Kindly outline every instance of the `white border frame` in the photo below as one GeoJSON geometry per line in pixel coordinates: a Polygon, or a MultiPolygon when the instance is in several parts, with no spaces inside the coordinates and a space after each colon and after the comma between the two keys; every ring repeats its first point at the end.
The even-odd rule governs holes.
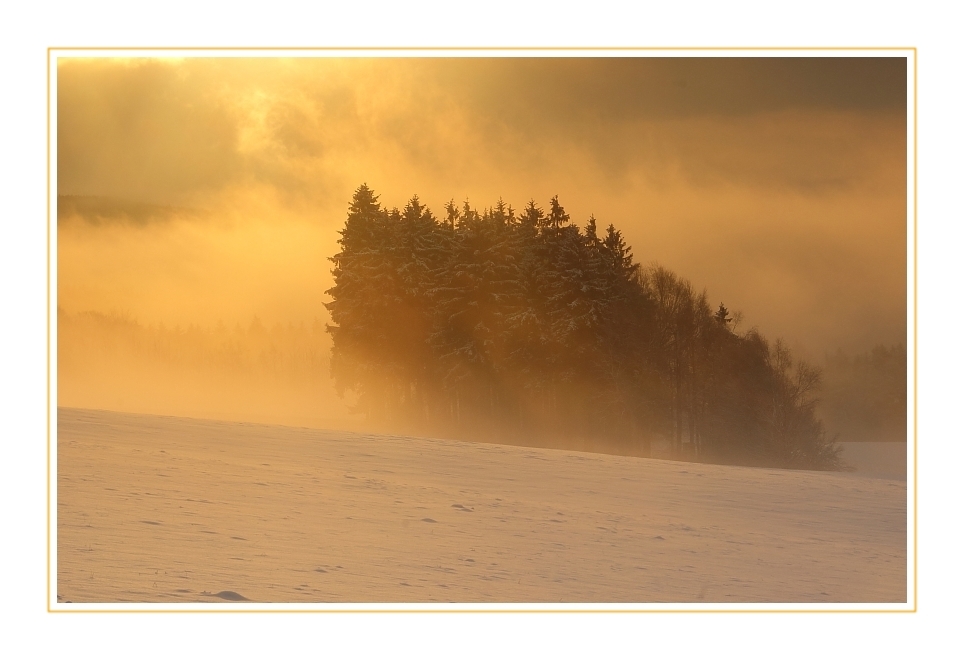
{"type": "Polygon", "coordinates": [[[48,453],[47,612],[110,612],[383,613],[786,613],[870,613],[917,612],[917,153],[917,49],[912,47],[875,48],[871,47],[705,48],[249,48],[91,48],[49,47],[48,52],[48,216],[48,310],[47,447],[48,453]],[[444,57],[821,57],[907,57],[907,296],[908,400],[907,473],[907,603],[724,603],[618,604],[584,603],[562,604],[534,603],[459,603],[431,605],[416,603],[286,603],[192,604],[162,603],[58,603],[56,590],[57,542],[57,276],[57,65],[59,58],[267,58],[374,57],[395,58],[444,57]]]}

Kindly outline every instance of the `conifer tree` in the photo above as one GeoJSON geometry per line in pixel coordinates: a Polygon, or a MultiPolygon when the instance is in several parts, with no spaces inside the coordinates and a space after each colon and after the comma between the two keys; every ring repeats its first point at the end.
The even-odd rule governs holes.
{"type": "Polygon", "coordinates": [[[620,451],[646,451],[654,437],[668,436],[677,455],[687,446],[699,460],[736,460],[797,467],[833,468],[839,463],[838,450],[815,415],[820,372],[793,360],[782,341],[771,345],[755,330],[738,335],[723,303],[713,314],[705,291],[697,293],[687,280],[660,266],[640,267],[620,231],[610,224],[601,238],[593,215],[582,230],[572,222],[556,195],[550,200],[547,214],[531,199],[519,215],[501,199],[479,213],[466,200],[460,208],[450,201],[440,222],[416,195],[401,209],[384,210],[372,190],[363,184],[354,193],[333,263],[334,285],[328,290],[332,343],[331,372],[338,390],[357,393],[358,411],[394,427],[463,437],[591,437],[620,451]]]}

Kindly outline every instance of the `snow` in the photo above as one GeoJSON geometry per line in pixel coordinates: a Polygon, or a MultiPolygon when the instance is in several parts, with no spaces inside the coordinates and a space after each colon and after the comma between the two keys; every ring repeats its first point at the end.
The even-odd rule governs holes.
{"type": "Polygon", "coordinates": [[[793,471],[713,465],[466,442],[60,408],[57,423],[56,588],[58,603],[215,603],[238,608],[243,602],[286,603],[903,603],[907,601],[907,482],[848,473],[793,471]]]}

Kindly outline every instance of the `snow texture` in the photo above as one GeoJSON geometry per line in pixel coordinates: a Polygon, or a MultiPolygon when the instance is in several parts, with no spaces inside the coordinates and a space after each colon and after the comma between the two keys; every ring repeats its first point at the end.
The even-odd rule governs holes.
{"type": "Polygon", "coordinates": [[[57,430],[57,593],[59,602],[358,603],[865,603],[904,603],[907,597],[907,482],[859,475],[722,466],[498,445],[60,408],[57,430]]]}

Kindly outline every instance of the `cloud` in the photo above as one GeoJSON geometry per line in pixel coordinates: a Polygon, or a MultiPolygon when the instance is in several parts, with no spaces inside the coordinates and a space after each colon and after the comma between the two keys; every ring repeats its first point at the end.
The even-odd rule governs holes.
{"type": "Polygon", "coordinates": [[[581,225],[590,214],[623,230],[640,261],[658,260],[721,297],[763,331],[819,350],[866,341],[894,341],[903,337],[906,305],[906,68],[900,58],[601,58],[344,58],[125,60],[63,60],[58,69],[58,193],[73,196],[72,216],[139,218],[125,229],[83,222],[62,231],[61,297],[72,309],[114,305],[145,315],[187,314],[309,319],[330,279],[327,266],[353,190],[366,181],[389,206],[402,205],[415,192],[437,213],[450,198],[486,207],[501,197],[519,209],[531,197],[544,205],[555,193],[581,225]],[[126,201],[97,202],[91,196],[126,201]],[[167,229],[149,228],[160,219],[167,229]]]}
{"type": "Polygon", "coordinates": [[[83,60],[66,62],[58,68],[58,163],[58,189],[61,194],[93,195],[123,198],[159,204],[184,204],[197,192],[216,189],[238,176],[237,122],[230,112],[210,91],[196,84],[186,86],[181,64],[156,60],[83,60]]]}

